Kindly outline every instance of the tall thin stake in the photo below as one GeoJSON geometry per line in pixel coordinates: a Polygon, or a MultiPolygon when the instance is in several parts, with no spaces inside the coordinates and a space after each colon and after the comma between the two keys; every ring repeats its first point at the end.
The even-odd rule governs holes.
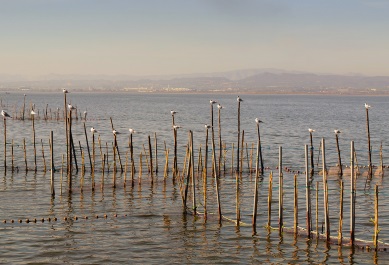
{"type": "Polygon", "coordinates": [[[54,153],[53,146],[54,148],[53,141],[53,131],[51,131],[50,134],[50,142],[51,146],[50,151],[51,149],[51,164],[50,162],[51,168],[51,195],[54,196],[55,196],[54,181],[54,170],[55,172],[54,165],[54,153]]]}
{"type": "Polygon", "coordinates": [[[308,170],[308,145],[305,145],[305,165],[306,183],[306,223],[308,235],[309,239],[311,236],[311,229],[312,231],[311,224],[311,209],[310,204],[311,206],[310,191],[310,182],[308,170]]]}
{"type": "Polygon", "coordinates": [[[368,154],[369,164],[368,175],[371,179],[372,175],[372,168],[371,151],[370,135],[369,122],[369,109],[370,108],[366,107],[366,120],[367,128],[368,146],[368,154]]]}
{"type": "Polygon", "coordinates": [[[279,146],[279,232],[281,235],[283,228],[283,182],[282,163],[282,146],[279,146]]]}
{"type": "Polygon", "coordinates": [[[350,222],[350,244],[354,246],[355,236],[355,201],[356,195],[355,178],[354,167],[355,169],[354,162],[355,153],[354,146],[354,141],[351,141],[351,151],[350,157],[351,163],[350,168],[351,172],[350,181],[351,179],[350,190],[351,188],[350,195],[350,222]]]}
{"type": "Polygon", "coordinates": [[[328,195],[327,178],[326,167],[325,148],[325,140],[326,139],[322,138],[322,152],[323,172],[323,180],[324,200],[324,212],[325,226],[325,230],[327,241],[331,240],[330,239],[330,229],[329,218],[328,199],[328,195]]]}

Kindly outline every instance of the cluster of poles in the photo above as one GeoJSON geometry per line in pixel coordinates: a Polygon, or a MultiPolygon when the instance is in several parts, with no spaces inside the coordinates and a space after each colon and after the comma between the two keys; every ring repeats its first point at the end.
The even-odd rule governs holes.
{"type": "MultiPolygon", "coordinates": [[[[218,103],[218,140],[215,136],[214,113],[214,105],[218,102],[210,100],[211,123],[205,125],[206,134],[204,160],[200,145],[197,169],[197,175],[202,177],[203,185],[203,213],[199,212],[196,201],[195,172],[196,168],[195,161],[193,137],[193,131],[189,131],[182,171],[178,168],[177,133],[180,128],[175,121],[176,111],[171,110],[174,145],[173,165],[172,167],[173,183],[179,182],[184,212],[190,211],[188,204],[189,187],[191,189],[192,205],[191,210],[194,215],[203,214],[205,222],[208,216],[207,203],[207,194],[209,141],[211,137],[211,175],[214,179],[218,213],[218,219],[220,226],[223,219],[219,186],[222,171],[226,172],[225,144],[223,145],[221,133],[221,111],[223,107],[218,103]],[[217,154],[216,141],[218,141],[218,154],[217,154]],[[212,133],[209,138],[209,129],[212,133]]],[[[311,189],[314,172],[313,145],[312,134],[314,130],[309,128],[310,138],[310,156],[308,152],[308,145],[305,145],[306,207],[306,228],[300,227],[298,221],[298,204],[297,175],[294,176],[294,221],[293,232],[297,234],[304,230],[310,239],[314,234],[319,238],[318,223],[318,197],[316,193],[316,231],[313,230],[311,204],[311,189]],[[311,166],[309,170],[309,157],[311,166]]],[[[78,119],[77,109],[67,102],[68,91],[64,88],[64,106],[63,117],[66,135],[66,166],[68,193],[72,192],[74,169],[78,172],[76,149],[72,132],[72,118],[78,119]]],[[[136,169],[133,142],[134,129],[130,129],[128,147],[123,164],[117,139],[119,132],[115,130],[112,118],[110,118],[113,137],[112,147],[113,163],[113,187],[116,188],[116,174],[119,169],[123,175],[124,185],[127,184],[127,172],[129,167],[131,174],[131,186],[134,186],[136,169]]],[[[241,226],[240,186],[243,169],[244,145],[244,132],[240,127],[240,112],[242,100],[238,95],[237,99],[238,105],[236,163],[236,169],[234,165],[234,143],[232,146],[231,173],[235,174],[236,186],[236,225],[241,226]]],[[[257,233],[258,190],[260,175],[264,175],[260,130],[260,124],[263,122],[256,117],[257,141],[255,164],[256,169],[252,170],[252,151],[250,162],[246,142],[246,156],[250,173],[254,171],[255,175],[253,201],[252,226],[253,234],[257,233]]],[[[351,142],[350,185],[351,189],[350,208],[350,245],[355,244],[355,181],[356,177],[355,164],[356,155],[353,142],[351,142]]],[[[155,132],[155,156],[153,160],[152,143],[150,135],[148,137],[148,152],[143,144],[143,151],[139,156],[139,182],[143,169],[143,155],[146,159],[148,171],[151,176],[151,182],[154,181],[154,172],[158,174],[158,159],[157,136],[155,132]]],[[[325,140],[322,138],[320,150],[322,151],[324,204],[324,235],[327,241],[331,242],[329,219],[327,173],[325,155],[325,140]]],[[[96,189],[95,173],[98,167],[96,163],[96,129],[92,127],[92,151],[90,151],[89,141],[86,126],[86,112],[84,112],[84,127],[87,155],[90,165],[92,190],[96,189]]],[[[279,179],[279,201],[278,229],[281,234],[284,230],[283,203],[283,184],[282,147],[280,147],[278,171],[279,179]]],[[[107,151],[103,152],[103,147],[99,134],[97,142],[100,151],[101,165],[101,190],[104,186],[104,173],[109,168],[108,157],[109,153],[108,142],[105,147],[107,151]]],[[[54,183],[54,160],[53,131],[51,131],[49,143],[51,158],[51,195],[55,196],[54,183]]],[[[34,156],[34,171],[37,171],[37,157],[35,133],[35,117],[40,115],[31,104],[31,115],[33,134],[34,156]]],[[[273,191],[273,173],[271,172],[269,178],[268,209],[268,218],[267,227],[271,228],[271,219],[273,191]]],[[[342,232],[343,220],[343,181],[341,187],[341,204],[339,217],[338,244],[344,244],[342,232]]],[[[366,109],[369,159],[369,167],[368,176],[372,178],[372,169],[369,122],[368,113],[370,106],[365,104],[366,109]]],[[[6,121],[10,116],[7,112],[1,111],[4,118],[4,170],[7,171],[7,146],[6,121]]],[[[374,246],[378,248],[378,187],[376,187],[374,246]]],[[[82,175],[80,187],[82,192],[86,168],[85,163],[86,155],[79,140],[82,163],[81,171],[82,175]]],[[[168,178],[169,170],[169,150],[164,142],[164,154],[165,158],[164,179],[168,178]]],[[[339,130],[335,130],[336,141],[338,153],[339,175],[343,174],[338,138],[339,130]]],[[[44,119],[53,119],[47,105],[44,114],[44,119]]],[[[26,171],[28,171],[25,139],[23,145],[26,171]]],[[[23,108],[19,115],[20,119],[25,120],[25,95],[23,108]]],[[[61,181],[61,193],[65,156],[62,154],[61,181]]],[[[12,157],[12,170],[14,170],[13,139],[11,151],[12,157]]],[[[54,118],[60,120],[60,111],[58,107],[54,118]]],[[[42,139],[41,139],[43,160],[45,161],[42,139]]],[[[46,162],[44,162],[44,169],[46,172],[46,162]]]]}

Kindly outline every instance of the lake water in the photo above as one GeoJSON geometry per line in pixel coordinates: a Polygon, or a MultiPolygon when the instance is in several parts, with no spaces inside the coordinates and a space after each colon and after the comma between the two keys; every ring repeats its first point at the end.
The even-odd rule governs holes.
{"type": "MultiPolygon", "coordinates": [[[[165,161],[164,142],[169,150],[169,166],[173,165],[173,136],[170,110],[176,110],[175,123],[183,127],[178,130],[178,164],[182,171],[189,129],[193,131],[195,148],[195,164],[197,165],[200,144],[204,155],[205,135],[204,124],[210,123],[210,98],[222,103],[221,119],[222,137],[226,145],[226,174],[221,177],[220,184],[222,214],[227,218],[235,220],[235,176],[230,175],[232,143],[237,143],[237,103],[235,95],[136,94],[122,93],[69,93],[66,98],[82,112],[87,111],[86,128],[91,146],[90,126],[98,130],[103,146],[109,146],[109,162],[112,170],[112,134],[110,118],[119,134],[117,138],[123,162],[128,148],[129,127],[138,131],[133,135],[135,163],[138,170],[140,152],[148,148],[148,135],[153,140],[157,132],[159,172],[152,183],[147,173],[145,155],[141,185],[137,171],[135,185],[123,187],[123,174],[117,173],[117,188],[112,188],[113,171],[104,173],[104,190],[100,189],[102,171],[96,173],[96,190],[92,192],[88,157],[86,161],[87,172],[85,176],[84,191],[80,190],[81,173],[75,174],[73,180],[74,191],[69,195],[66,186],[66,171],[61,195],[60,172],[62,155],[66,155],[65,125],[63,121],[54,119],[44,120],[42,113],[46,107],[53,117],[58,108],[63,109],[64,97],[61,93],[31,93],[26,96],[27,113],[32,103],[41,116],[35,120],[38,170],[25,172],[23,142],[25,138],[28,167],[33,168],[32,122],[28,114],[25,120],[7,119],[7,171],[4,175],[3,156],[1,157],[0,206],[0,220],[7,220],[0,224],[0,264],[47,264],[58,263],[81,264],[156,263],[203,264],[207,263],[226,264],[236,263],[309,264],[384,264],[389,257],[388,253],[328,245],[322,240],[309,240],[286,233],[280,236],[277,230],[266,230],[268,185],[270,170],[274,172],[272,227],[278,227],[278,147],[283,147],[283,165],[292,171],[284,173],[284,223],[286,227],[293,227],[293,172],[304,171],[304,145],[309,143],[308,128],[314,128],[314,156],[316,165],[321,138],[325,137],[327,168],[335,167],[338,162],[334,129],[340,129],[339,142],[343,164],[350,164],[350,141],[354,140],[359,166],[368,165],[365,101],[373,107],[369,111],[373,165],[380,165],[380,145],[382,140],[384,165],[389,151],[386,137],[389,133],[387,104],[389,97],[274,95],[241,95],[241,125],[248,148],[245,154],[250,156],[252,144],[256,144],[256,116],[264,122],[260,125],[264,166],[269,167],[259,185],[259,201],[257,235],[253,236],[251,225],[254,174],[250,176],[245,159],[240,198],[242,223],[238,229],[234,223],[224,219],[220,227],[218,223],[214,181],[209,173],[207,206],[210,216],[205,224],[203,217],[184,214],[179,184],[173,184],[171,174],[164,180],[163,171],[165,161]],[[54,132],[55,198],[50,196],[50,172],[43,173],[42,140],[47,164],[49,164],[49,142],[50,131],[54,132]],[[14,172],[11,168],[11,144],[14,140],[14,172]],[[37,222],[25,223],[36,218],[37,222]]],[[[389,199],[387,178],[377,175],[368,181],[363,175],[357,178],[356,238],[371,241],[375,225],[370,221],[374,216],[374,186],[379,184],[379,229],[379,240],[389,243],[389,209],[386,203],[389,199]]],[[[337,235],[339,214],[340,180],[339,176],[329,175],[329,186],[331,235],[337,235]]],[[[16,117],[23,106],[23,93],[2,93],[1,97],[4,110],[16,117]]],[[[81,162],[79,142],[85,152],[84,120],[73,121],[73,134],[79,166],[81,162]]],[[[349,236],[350,175],[345,174],[343,178],[345,189],[343,234],[349,236]]],[[[299,174],[299,225],[305,228],[305,174],[299,174]]],[[[203,212],[202,181],[196,178],[197,208],[203,212]]],[[[320,185],[319,196],[319,229],[323,221],[322,193],[320,185]]],[[[314,197],[316,181],[322,180],[322,175],[315,175],[312,184],[314,197]]],[[[217,109],[215,104],[215,135],[218,135],[217,120],[217,109]]],[[[97,165],[101,170],[100,153],[98,149],[97,165]]],[[[0,150],[4,149],[3,138],[0,144],[0,150]]],[[[313,198],[313,213],[316,206],[313,198]]]]}

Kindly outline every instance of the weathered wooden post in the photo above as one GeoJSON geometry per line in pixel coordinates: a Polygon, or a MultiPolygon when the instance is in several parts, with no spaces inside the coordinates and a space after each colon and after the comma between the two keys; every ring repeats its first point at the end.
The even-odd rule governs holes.
{"type": "Polygon", "coordinates": [[[297,180],[297,176],[295,173],[294,178],[294,233],[296,237],[298,233],[298,191],[297,180]]]}
{"type": "Polygon", "coordinates": [[[55,196],[54,181],[54,170],[55,172],[54,165],[54,151],[53,146],[54,148],[53,139],[53,131],[51,131],[50,135],[50,139],[51,149],[50,147],[51,153],[51,195],[54,196],[55,196]]]}
{"type": "Polygon", "coordinates": [[[221,131],[221,109],[223,108],[221,104],[218,104],[218,124],[219,142],[219,152],[218,169],[218,173],[220,177],[221,164],[222,156],[222,148],[221,131]]]}
{"type": "Polygon", "coordinates": [[[193,133],[194,132],[190,131],[190,147],[191,157],[190,155],[191,163],[191,171],[192,191],[193,205],[192,203],[193,215],[196,215],[197,211],[195,191],[196,191],[195,186],[195,182],[194,157],[194,148],[193,137],[193,133]]]}
{"type": "Polygon", "coordinates": [[[271,228],[271,217],[272,201],[272,197],[273,175],[272,171],[271,171],[269,176],[269,180],[268,195],[268,218],[267,227],[270,228],[271,228]]]}
{"type": "Polygon", "coordinates": [[[369,123],[369,109],[371,106],[366,103],[365,102],[366,116],[367,131],[368,143],[368,156],[369,162],[368,175],[371,179],[372,175],[372,169],[371,152],[370,134],[369,123]]]}
{"type": "Polygon", "coordinates": [[[33,109],[31,112],[32,123],[33,137],[34,154],[34,170],[36,173],[37,169],[37,161],[36,148],[36,144],[35,127],[35,117],[36,113],[33,109]]]}
{"type": "Polygon", "coordinates": [[[334,132],[335,132],[336,142],[338,157],[339,173],[340,176],[344,175],[343,174],[341,158],[339,145],[338,134],[342,133],[341,132],[340,130],[335,129],[334,132]]]}
{"type": "Polygon", "coordinates": [[[282,162],[282,146],[279,146],[279,233],[281,234],[283,230],[283,181],[282,162]]]}
{"type": "Polygon", "coordinates": [[[257,118],[255,119],[257,126],[258,143],[257,150],[257,164],[258,162],[258,150],[259,152],[259,157],[261,165],[261,175],[265,174],[264,173],[264,170],[262,154],[261,142],[260,135],[259,124],[263,122],[257,118]]]}
{"type": "Polygon", "coordinates": [[[242,101],[243,101],[238,95],[237,99],[238,105],[238,137],[237,154],[237,172],[240,173],[240,167],[239,169],[240,163],[240,107],[242,101]]]}
{"type": "Polygon", "coordinates": [[[204,164],[203,177],[203,187],[204,205],[204,214],[205,222],[207,219],[207,171],[208,153],[208,129],[212,127],[211,126],[206,124],[205,127],[206,131],[206,135],[205,152],[204,164]]]}
{"type": "Polygon", "coordinates": [[[324,212],[325,226],[326,238],[328,242],[330,239],[330,228],[329,217],[328,198],[328,190],[326,166],[325,151],[325,140],[326,139],[322,138],[322,152],[323,172],[323,180],[324,200],[324,212]]]}
{"type": "Polygon", "coordinates": [[[311,227],[311,204],[310,187],[311,185],[309,177],[308,168],[308,145],[305,145],[305,167],[306,187],[306,222],[308,237],[309,239],[311,236],[311,232],[312,228],[311,227]]]}
{"type": "Polygon", "coordinates": [[[342,237],[343,221],[343,199],[344,185],[342,180],[340,183],[341,184],[340,191],[340,203],[339,220],[338,237],[338,245],[340,246],[342,245],[342,241],[343,235],[342,237]]]}
{"type": "Polygon", "coordinates": [[[351,141],[351,151],[350,158],[351,162],[350,169],[351,176],[350,177],[351,182],[350,187],[350,215],[350,243],[353,247],[354,244],[355,238],[355,205],[356,191],[355,178],[354,167],[355,169],[354,162],[355,153],[354,146],[354,141],[351,141]]]}
{"type": "Polygon", "coordinates": [[[378,184],[376,184],[375,187],[375,212],[374,229],[374,246],[377,251],[378,245],[378,236],[379,232],[378,221],[379,212],[378,211],[379,207],[378,206],[378,184]]]}

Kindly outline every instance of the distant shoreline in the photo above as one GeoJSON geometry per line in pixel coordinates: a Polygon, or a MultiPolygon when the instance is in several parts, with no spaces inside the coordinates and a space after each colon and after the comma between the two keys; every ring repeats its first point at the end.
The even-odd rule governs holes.
{"type": "MultiPolygon", "coordinates": [[[[81,90],[73,89],[69,88],[70,93],[79,94],[88,94],[92,93],[99,94],[111,93],[120,94],[151,94],[184,95],[218,95],[222,94],[235,95],[281,95],[311,96],[309,95],[316,96],[389,96],[389,90],[387,93],[377,92],[371,92],[367,93],[359,92],[351,93],[319,92],[285,92],[263,91],[258,92],[254,91],[185,91],[181,92],[173,91],[128,91],[106,90],[87,91],[81,90]]],[[[53,90],[37,90],[39,91],[29,90],[24,91],[16,90],[8,90],[10,91],[3,90],[5,91],[0,91],[0,95],[5,94],[43,94],[48,93],[53,94],[58,93],[62,93],[62,90],[55,91],[53,90]]]]}

